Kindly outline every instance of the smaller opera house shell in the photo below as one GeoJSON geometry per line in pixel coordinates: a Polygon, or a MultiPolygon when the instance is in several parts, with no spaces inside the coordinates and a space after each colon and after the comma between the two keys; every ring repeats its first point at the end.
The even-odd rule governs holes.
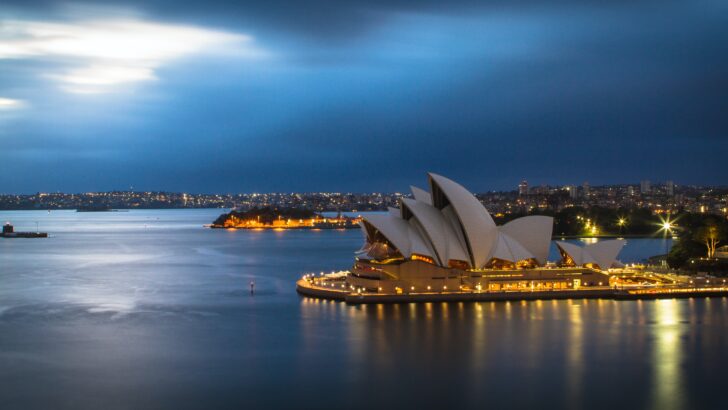
{"type": "Polygon", "coordinates": [[[388,213],[366,216],[361,223],[366,242],[357,254],[356,262],[347,278],[347,283],[352,289],[370,292],[403,293],[428,291],[489,290],[493,291],[526,290],[574,289],[589,286],[608,286],[607,269],[620,265],[616,258],[625,242],[620,240],[606,241],[584,247],[564,242],[556,243],[563,258],[558,265],[547,264],[553,228],[553,218],[546,216],[526,216],[498,226],[481,202],[464,187],[445,177],[429,173],[429,192],[412,186],[412,198],[402,198],[399,209],[390,208],[388,213]]]}

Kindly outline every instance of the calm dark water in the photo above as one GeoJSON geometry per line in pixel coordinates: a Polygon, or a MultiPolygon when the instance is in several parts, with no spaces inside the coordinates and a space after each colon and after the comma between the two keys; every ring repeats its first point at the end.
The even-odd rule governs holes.
{"type": "MultiPolygon", "coordinates": [[[[14,221],[19,229],[35,230],[35,221],[54,236],[46,240],[0,240],[0,409],[85,409],[394,408],[630,408],[669,409],[724,408],[728,349],[728,300],[724,298],[629,302],[573,300],[493,303],[350,306],[298,297],[293,282],[303,272],[348,268],[363,238],[358,231],[236,232],[202,229],[220,210],[173,210],[118,213],[32,212],[0,212],[0,218],[14,221]],[[256,280],[256,295],[249,295],[249,280],[256,280]]],[[[664,251],[662,240],[629,240],[622,259],[627,263],[664,251]]]]}

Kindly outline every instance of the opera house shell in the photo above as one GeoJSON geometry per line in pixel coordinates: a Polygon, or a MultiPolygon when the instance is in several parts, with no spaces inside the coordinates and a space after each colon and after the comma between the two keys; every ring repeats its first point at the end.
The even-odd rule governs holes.
{"type": "Polygon", "coordinates": [[[546,268],[551,242],[554,218],[547,216],[528,216],[515,219],[501,226],[497,226],[490,214],[475,196],[458,183],[439,175],[429,173],[429,192],[412,186],[412,198],[401,199],[399,208],[390,208],[388,213],[366,216],[361,223],[366,240],[364,245],[357,253],[357,260],[350,274],[350,286],[373,291],[379,290],[405,292],[416,287],[448,289],[480,288],[487,287],[498,290],[529,287],[567,288],[602,284],[609,279],[603,272],[619,264],[616,259],[624,241],[604,241],[583,248],[567,242],[556,243],[563,258],[558,266],[546,268]]]}

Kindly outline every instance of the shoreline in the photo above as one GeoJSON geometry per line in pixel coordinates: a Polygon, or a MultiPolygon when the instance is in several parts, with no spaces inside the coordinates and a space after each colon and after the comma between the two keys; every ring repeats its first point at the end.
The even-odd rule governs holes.
{"type": "Polygon", "coordinates": [[[254,231],[269,230],[279,231],[292,230],[337,230],[356,229],[360,229],[359,225],[351,226],[306,226],[290,227],[276,226],[278,227],[270,226],[246,227],[226,227],[218,225],[205,225],[204,227],[212,229],[233,230],[250,230],[254,231]]]}
{"type": "MultiPolygon", "coordinates": [[[[319,226],[313,227],[309,226],[293,227],[275,227],[271,226],[259,227],[228,227],[217,225],[207,224],[203,227],[212,229],[235,230],[313,230],[336,229],[360,229],[360,226],[356,225],[352,226],[319,226]]],[[[663,238],[648,234],[632,234],[616,235],[607,234],[603,235],[590,235],[586,236],[580,235],[558,235],[552,236],[551,240],[582,239],[613,239],[617,238],[634,239],[665,239],[663,238]]]]}
{"type": "MultiPolygon", "coordinates": [[[[627,239],[631,238],[636,239],[667,239],[661,236],[656,236],[653,234],[604,234],[602,235],[553,235],[551,240],[558,239],[608,239],[623,238],[627,239]]],[[[670,236],[669,239],[673,239],[670,236]]]]}
{"type": "Polygon", "coordinates": [[[339,301],[352,305],[369,304],[429,303],[434,302],[470,302],[493,301],[548,300],[579,299],[636,300],[643,300],[673,298],[713,297],[728,297],[728,287],[688,287],[617,289],[605,287],[577,290],[526,291],[502,292],[434,292],[402,294],[390,294],[360,293],[326,288],[314,285],[303,279],[296,281],[296,292],[303,296],[319,299],[339,301]]]}
{"type": "Polygon", "coordinates": [[[10,239],[15,238],[47,238],[49,237],[48,233],[42,232],[15,232],[11,233],[0,233],[0,238],[6,238],[10,239]]]}

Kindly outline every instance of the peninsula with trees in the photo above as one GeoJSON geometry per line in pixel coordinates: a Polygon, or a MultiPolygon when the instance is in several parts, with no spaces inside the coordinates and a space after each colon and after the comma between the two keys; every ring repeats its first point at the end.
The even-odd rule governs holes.
{"type": "Polygon", "coordinates": [[[334,217],[327,217],[319,213],[306,209],[290,208],[257,207],[244,211],[233,210],[220,216],[212,223],[211,228],[236,229],[275,229],[279,230],[292,229],[344,229],[359,228],[360,218],[344,216],[340,213],[334,217]]]}

